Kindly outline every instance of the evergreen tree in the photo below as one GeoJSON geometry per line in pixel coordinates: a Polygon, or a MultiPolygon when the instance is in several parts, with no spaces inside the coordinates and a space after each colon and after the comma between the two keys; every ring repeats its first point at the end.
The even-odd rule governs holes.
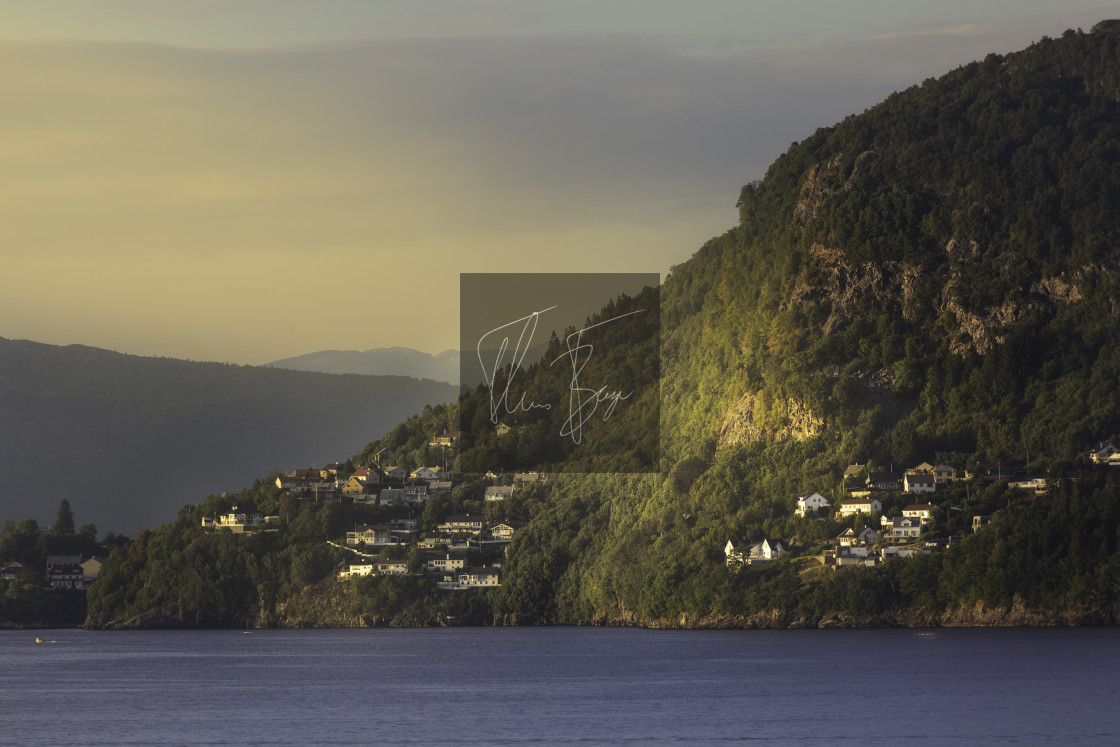
{"type": "Polygon", "coordinates": [[[53,534],[60,536],[74,534],[75,530],[75,524],[73,512],[68,499],[63,499],[60,503],[56,520],[51,530],[53,534]]]}

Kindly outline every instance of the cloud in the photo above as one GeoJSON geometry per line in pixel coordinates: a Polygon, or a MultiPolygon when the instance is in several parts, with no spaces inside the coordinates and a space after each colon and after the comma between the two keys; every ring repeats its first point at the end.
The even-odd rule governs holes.
{"type": "Polygon", "coordinates": [[[794,141],[874,104],[891,92],[999,49],[1014,49],[1047,32],[1025,23],[902,35],[802,46],[709,45],[702,55],[674,40],[600,36],[387,40],[239,51],[198,50],[147,44],[0,43],[0,98],[6,106],[0,133],[0,270],[25,280],[0,297],[1,336],[99,345],[135,352],[260,362],[320,349],[407,345],[434,352],[456,345],[457,279],[460,271],[665,271],[734,223],[737,193],[794,141]]]}

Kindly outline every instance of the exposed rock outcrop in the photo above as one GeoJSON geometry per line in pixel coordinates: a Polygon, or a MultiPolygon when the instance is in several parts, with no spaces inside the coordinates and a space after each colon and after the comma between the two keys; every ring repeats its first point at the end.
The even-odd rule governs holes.
{"type": "Polygon", "coordinates": [[[747,394],[732,408],[728,411],[720,425],[718,443],[719,448],[729,445],[757,442],[776,442],[790,440],[803,440],[822,433],[824,425],[823,419],[815,415],[802,403],[792,398],[766,406],[757,395],[747,394]]]}

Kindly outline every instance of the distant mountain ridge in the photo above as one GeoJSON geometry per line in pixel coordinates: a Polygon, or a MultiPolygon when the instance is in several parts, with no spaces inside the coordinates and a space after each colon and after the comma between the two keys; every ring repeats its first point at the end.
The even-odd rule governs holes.
{"type": "Polygon", "coordinates": [[[209,494],[241,489],[273,470],[317,466],[348,457],[375,436],[431,405],[455,400],[456,388],[446,383],[395,376],[332,375],[281,369],[132,356],[78,345],[64,347],[0,338],[0,476],[0,519],[32,517],[42,521],[52,516],[62,498],[68,498],[81,523],[95,523],[99,530],[129,533],[170,520],[184,503],[198,503],[209,494]]]}
{"type": "Polygon", "coordinates": [[[386,347],[362,351],[352,350],[325,350],[266,363],[266,367],[335,374],[389,375],[406,376],[457,384],[459,380],[460,352],[455,350],[447,350],[435,355],[403,347],[386,347]]]}

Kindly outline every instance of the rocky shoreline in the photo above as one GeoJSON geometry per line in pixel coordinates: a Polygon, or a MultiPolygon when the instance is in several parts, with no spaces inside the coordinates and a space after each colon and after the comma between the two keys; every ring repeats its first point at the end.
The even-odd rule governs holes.
{"type": "Polygon", "coordinates": [[[314,614],[291,614],[286,609],[235,624],[203,616],[153,611],[126,619],[88,620],[81,627],[92,630],[381,628],[436,627],[460,626],[477,627],[516,627],[524,625],[631,627],[661,630],[784,630],[829,629],[1078,627],[1100,627],[1120,624],[1116,616],[1097,608],[1081,607],[1062,610],[1031,610],[1017,597],[1010,606],[990,606],[981,601],[970,607],[958,607],[939,613],[910,609],[882,615],[856,615],[838,611],[819,616],[804,616],[794,612],[775,609],[749,615],[723,615],[697,616],[683,614],[675,618],[647,620],[625,612],[610,615],[601,613],[588,620],[523,621],[514,616],[483,620],[462,620],[444,610],[406,610],[394,615],[361,614],[355,615],[334,614],[321,608],[314,614]]]}

